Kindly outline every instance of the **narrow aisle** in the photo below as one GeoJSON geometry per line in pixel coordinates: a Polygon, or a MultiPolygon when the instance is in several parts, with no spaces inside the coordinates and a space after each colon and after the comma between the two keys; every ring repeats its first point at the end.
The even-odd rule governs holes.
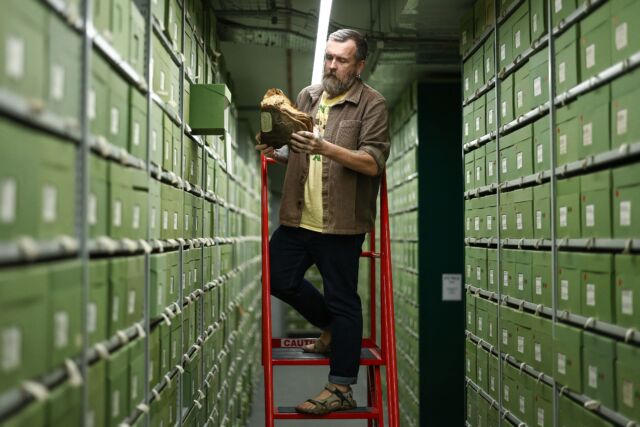
{"type": "MultiPolygon", "coordinates": [[[[287,367],[274,367],[274,400],[278,406],[295,406],[303,400],[314,396],[327,381],[327,367],[285,366],[287,367]]],[[[277,420],[275,426],[304,427],[359,427],[366,426],[366,420],[315,420],[311,421],[289,420],[277,420]]],[[[261,374],[254,390],[253,405],[247,427],[264,427],[264,392],[263,375],[261,374]]],[[[354,386],[354,397],[359,405],[366,404],[366,373],[361,367],[358,378],[358,384],[354,386]]]]}

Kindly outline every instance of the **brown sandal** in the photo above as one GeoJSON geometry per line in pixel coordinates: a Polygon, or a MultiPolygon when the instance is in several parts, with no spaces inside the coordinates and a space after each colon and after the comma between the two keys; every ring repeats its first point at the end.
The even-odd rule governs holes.
{"type": "Polygon", "coordinates": [[[308,399],[305,401],[311,403],[315,406],[311,409],[301,408],[298,406],[295,407],[296,412],[314,415],[325,415],[332,412],[352,409],[356,407],[356,403],[353,397],[353,392],[351,388],[346,392],[341,392],[338,388],[331,384],[327,384],[324,388],[331,393],[330,396],[325,399],[320,400],[312,399],[308,399]]]}
{"type": "Polygon", "coordinates": [[[320,339],[316,339],[314,343],[303,346],[302,347],[303,352],[310,353],[314,353],[325,354],[331,352],[331,344],[324,344],[320,339]]]}

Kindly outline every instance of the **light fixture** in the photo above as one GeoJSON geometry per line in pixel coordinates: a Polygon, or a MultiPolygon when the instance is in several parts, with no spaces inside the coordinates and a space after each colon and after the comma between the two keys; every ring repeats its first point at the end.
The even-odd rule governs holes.
{"type": "Polygon", "coordinates": [[[311,84],[317,84],[321,82],[323,71],[324,59],[327,36],[332,4],[332,0],[321,0],[320,5],[315,52],[311,84]]]}

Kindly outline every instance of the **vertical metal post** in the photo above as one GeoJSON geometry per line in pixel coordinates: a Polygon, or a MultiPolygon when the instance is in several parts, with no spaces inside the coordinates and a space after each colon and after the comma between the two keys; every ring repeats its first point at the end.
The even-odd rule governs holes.
{"type": "MultiPolygon", "coordinates": [[[[151,0],[144,1],[145,33],[145,44],[144,75],[147,83],[146,100],[145,98],[147,111],[146,120],[146,168],[147,174],[150,180],[156,179],[151,176],[150,160],[151,156],[151,121],[152,103],[151,96],[152,78],[151,61],[152,31],[153,33],[152,23],[151,0]]],[[[150,288],[151,284],[150,259],[150,254],[145,254],[145,272],[144,295],[144,328],[146,335],[144,350],[145,354],[144,391],[144,402],[148,402],[150,397],[150,379],[149,368],[150,352],[149,348],[150,332],[150,288]]],[[[147,197],[147,213],[150,215],[152,203],[151,198],[151,181],[147,197]]],[[[148,216],[146,234],[148,240],[151,236],[150,217],[148,216]]],[[[148,427],[150,423],[150,417],[143,413],[145,418],[144,425],[148,427]]]]}
{"type": "MultiPolygon", "coordinates": [[[[499,415],[503,409],[502,397],[503,395],[503,362],[501,348],[502,335],[500,308],[502,300],[502,296],[501,292],[502,284],[501,270],[502,256],[500,204],[500,186],[497,185],[496,196],[496,211],[497,241],[496,252],[497,250],[496,280],[498,291],[497,317],[496,324],[498,337],[497,344],[498,357],[499,361],[498,366],[498,386],[499,390],[498,395],[499,415]]],[[[500,109],[500,89],[499,66],[499,39],[498,22],[500,6],[500,0],[494,0],[494,62],[495,98],[494,107],[496,126],[495,130],[496,134],[495,165],[496,179],[498,184],[500,183],[500,161],[499,157],[500,135],[501,118],[500,109]]],[[[499,416],[499,427],[503,425],[503,417],[499,416]]]]}
{"type": "MultiPolygon", "coordinates": [[[[555,81],[555,40],[552,25],[552,1],[547,1],[547,14],[546,14],[548,38],[548,81],[549,103],[549,144],[551,169],[550,180],[550,203],[551,237],[551,269],[552,275],[551,279],[552,289],[552,349],[556,334],[557,312],[557,274],[558,270],[557,259],[558,254],[557,241],[556,206],[557,184],[557,179],[555,170],[557,161],[556,157],[555,104],[554,100],[556,88],[555,81]]],[[[553,427],[558,426],[559,418],[558,386],[554,376],[553,389],[553,427]]]]}
{"type": "Polygon", "coordinates": [[[81,56],[80,107],[81,115],[80,119],[81,131],[81,138],[77,158],[78,171],[77,180],[79,184],[79,217],[76,221],[77,235],[79,239],[79,256],[82,262],[82,303],[81,316],[83,328],[82,334],[83,338],[81,374],[85,380],[83,384],[81,409],[82,425],[86,424],[86,419],[89,406],[89,399],[88,362],[87,357],[89,349],[89,324],[88,320],[89,292],[89,249],[88,244],[89,228],[87,210],[87,205],[89,189],[89,119],[88,114],[91,60],[91,46],[92,42],[89,32],[92,14],[92,0],[84,0],[83,5],[82,50],[81,56]]]}

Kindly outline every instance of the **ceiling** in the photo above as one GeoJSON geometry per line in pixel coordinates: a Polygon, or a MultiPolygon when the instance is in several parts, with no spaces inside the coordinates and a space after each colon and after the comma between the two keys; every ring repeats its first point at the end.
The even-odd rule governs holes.
{"type": "MultiPolygon", "coordinates": [[[[259,129],[259,103],[267,89],[277,86],[294,100],[298,92],[310,83],[317,25],[317,16],[320,0],[212,0],[218,21],[218,31],[224,60],[233,84],[233,101],[241,120],[249,125],[249,131],[255,134],[259,129]]],[[[455,76],[459,74],[458,31],[461,16],[472,7],[473,0],[333,0],[329,32],[344,27],[359,29],[368,37],[370,53],[363,77],[364,81],[382,93],[391,108],[405,88],[417,79],[433,76],[455,76]]]]}

